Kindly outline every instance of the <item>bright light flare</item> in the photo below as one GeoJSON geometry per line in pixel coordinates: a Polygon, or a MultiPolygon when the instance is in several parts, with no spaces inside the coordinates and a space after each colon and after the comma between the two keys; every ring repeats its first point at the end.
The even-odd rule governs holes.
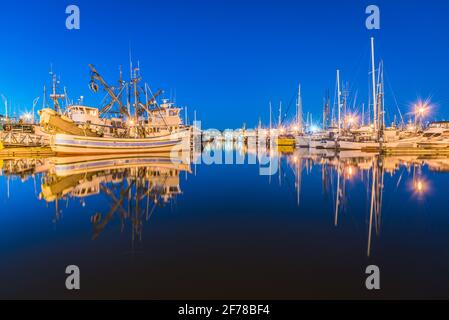
{"type": "Polygon", "coordinates": [[[23,114],[23,118],[28,121],[32,119],[32,117],[31,113],[27,112],[23,114]]]}
{"type": "Polygon", "coordinates": [[[428,98],[424,100],[420,99],[412,105],[412,114],[413,114],[417,117],[422,118],[420,119],[427,117],[432,111],[435,107],[432,102],[430,98],[428,98]]]}
{"type": "Polygon", "coordinates": [[[348,115],[346,118],[346,123],[350,126],[357,124],[357,116],[353,115],[348,115]]]}
{"type": "Polygon", "coordinates": [[[411,190],[414,196],[418,198],[418,199],[422,199],[422,197],[430,192],[430,185],[428,181],[424,178],[422,177],[418,177],[413,180],[413,181],[411,185],[411,190]]]}

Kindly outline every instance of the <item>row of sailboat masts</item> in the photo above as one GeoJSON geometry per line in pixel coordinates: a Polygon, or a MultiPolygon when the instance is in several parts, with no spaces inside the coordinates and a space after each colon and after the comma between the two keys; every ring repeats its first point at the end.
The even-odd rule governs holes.
{"type": "MultiPolygon", "coordinates": [[[[295,117],[296,131],[300,133],[304,133],[304,126],[303,115],[302,106],[301,89],[301,85],[299,82],[298,86],[298,90],[296,102],[296,113],[295,117]]],[[[272,105],[271,101],[270,100],[269,105],[269,125],[270,133],[273,128],[272,105]]],[[[278,126],[278,129],[282,127],[283,120],[282,113],[282,100],[279,104],[278,126]]]]}
{"type": "MultiPolygon", "coordinates": [[[[384,120],[385,115],[384,108],[384,86],[383,61],[380,62],[377,72],[377,80],[376,78],[375,55],[374,38],[371,38],[371,74],[372,86],[371,91],[373,103],[373,130],[379,139],[382,135],[385,121],[384,120]]],[[[346,94],[342,97],[343,93],[341,88],[340,69],[336,71],[337,78],[337,94],[338,132],[340,136],[345,127],[346,107],[346,94]]],[[[362,126],[364,123],[364,110],[362,113],[362,126]]]]}

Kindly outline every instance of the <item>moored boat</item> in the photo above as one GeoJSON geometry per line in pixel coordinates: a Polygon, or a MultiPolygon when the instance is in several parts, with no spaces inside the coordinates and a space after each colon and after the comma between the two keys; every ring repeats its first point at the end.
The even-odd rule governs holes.
{"type": "Polygon", "coordinates": [[[296,140],[294,136],[292,135],[279,135],[276,140],[276,145],[279,146],[285,146],[294,147],[296,144],[296,140]]]}
{"type": "Polygon", "coordinates": [[[164,152],[170,152],[175,150],[178,145],[182,142],[182,138],[170,135],[166,135],[143,138],[118,138],[81,136],[62,134],[56,134],[50,138],[50,146],[52,150],[58,154],[114,154],[133,153],[164,152]]]}

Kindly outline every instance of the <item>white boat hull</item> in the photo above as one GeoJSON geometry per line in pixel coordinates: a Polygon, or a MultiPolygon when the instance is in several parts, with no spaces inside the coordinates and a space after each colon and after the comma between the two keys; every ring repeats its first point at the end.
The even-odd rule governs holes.
{"type": "Polygon", "coordinates": [[[377,142],[364,142],[344,141],[339,141],[338,143],[340,151],[341,150],[363,150],[370,149],[370,150],[374,149],[376,150],[380,149],[380,144],[377,142]]]}
{"type": "Polygon", "coordinates": [[[336,141],[334,140],[325,140],[324,147],[324,149],[336,149],[337,147],[336,141]]]}
{"type": "Polygon", "coordinates": [[[61,134],[57,134],[52,136],[50,144],[52,150],[58,154],[121,154],[136,153],[159,152],[171,152],[175,150],[178,151],[182,148],[182,137],[176,137],[170,135],[146,138],[114,138],[94,137],[80,136],[61,134]]]}
{"type": "Polygon", "coordinates": [[[309,147],[310,139],[309,137],[305,136],[298,136],[296,139],[296,146],[302,148],[307,148],[309,147]]]}
{"type": "Polygon", "coordinates": [[[310,140],[309,147],[310,148],[320,149],[324,149],[326,144],[326,142],[322,140],[310,140]]]}

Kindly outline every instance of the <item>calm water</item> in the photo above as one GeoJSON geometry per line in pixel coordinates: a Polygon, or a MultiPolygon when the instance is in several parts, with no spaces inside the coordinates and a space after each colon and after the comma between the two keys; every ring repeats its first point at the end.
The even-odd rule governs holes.
{"type": "MultiPolygon", "coordinates": [[[[260,166],[256,164],[229,165],[172,163],[163,157],[119,159],[41,159],[3,160],[0,187],[2,209],[0,215],[0,298],[347,298],[449,298],[449,192],[449,158],[424,159],[412,156],[383,158],[374,155],[318,153],[286,150],[279,158],[273,153],[273,161],[280,165],[272,176],[260,175],[260,166]],[[81,291],[70,292],[65,289],[65,267],[73,264],[79,266],[81,273],[81,291]],[[379,266],[381,273],[381,291],[369,292],[365,289],[365,268],[372,264],[379,266]]],[[[238,147],[224,152],[229,156],[249,156],[253,151],[238,147]]]]}

